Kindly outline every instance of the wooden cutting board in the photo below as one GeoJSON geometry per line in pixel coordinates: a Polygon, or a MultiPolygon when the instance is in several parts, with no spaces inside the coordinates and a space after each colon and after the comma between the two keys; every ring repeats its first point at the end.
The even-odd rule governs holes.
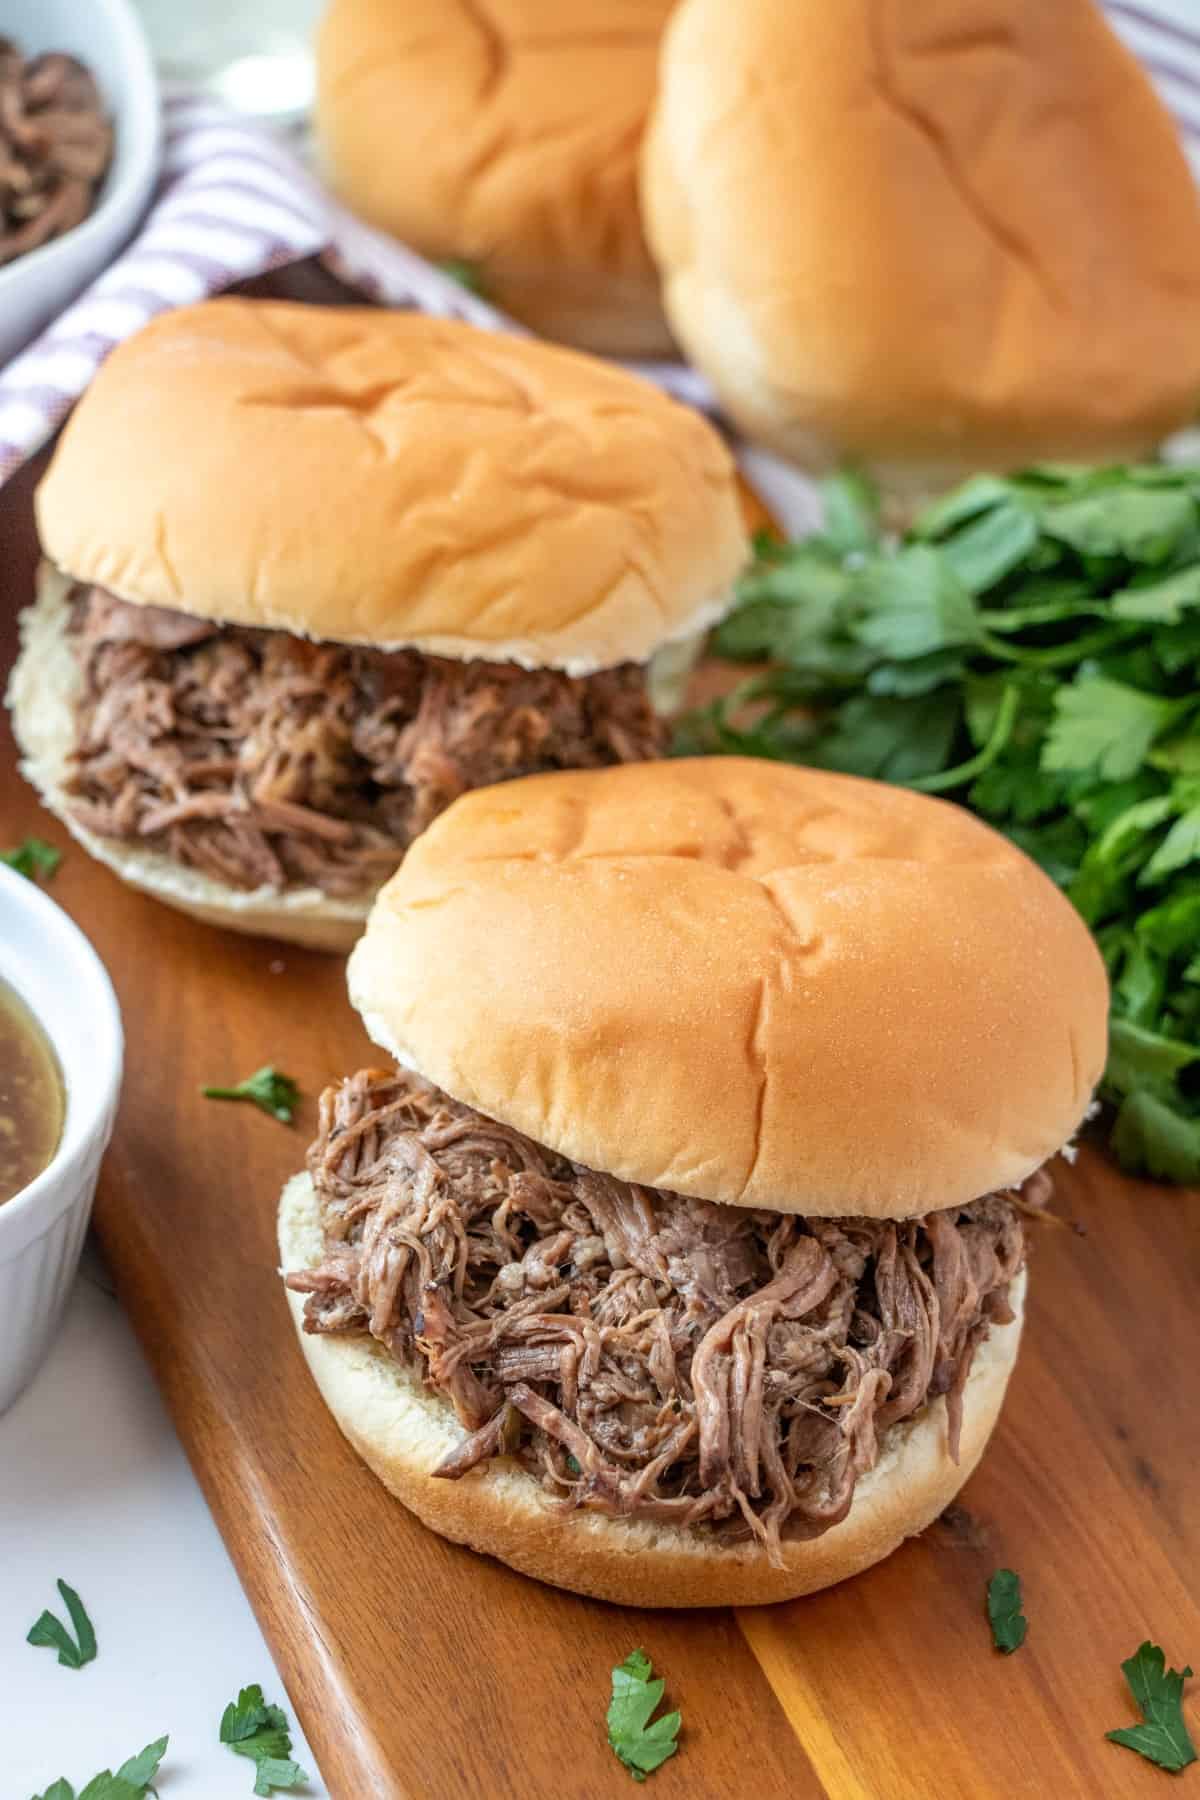
{"type": "MultiPolygon", "coordinates": [[[[676,1615],[628,1611],[558,1593],[430,1535],[385,1494],[344,1443],[306,1376],[275,1272],[274,1209],[281,1182],[301,1164],[322,1084],[376,1057],[346,1001],[339,961],[209,930],[134,894],[74,847],[20,781],[6,725],[0,733],[0,843],[35,831],[67,849],[52,892],[88,932],[112,972],[127,1023],[128,1069],[121,1115],[98,1195],[96,1223],[126,1304],[335,1800],[454,1800],[470,1795],[579,1800],[630,1792],[602,1729],[611,1666],[639,1644],[649,1651],[685,1721],[679,1755],[652,1779],[656,1800],[750,1794],[757,1800],[975,1800],[988,1796],[1164,1796],[1169,1778],[1102,1736],[1135,1719],[1118,1664],[1150,1635],[1177,1666],[1200,1659],[1200,1423],[1196,1395],[1200,1196],[1127,1181],[1092,1151],[1061,1177],[1058,1210],[1081,1227],[1037,1230],[1026,1341],[1002,1424],[961,1505],[881,1567],[828,1594],[772,1609],[676,1615]],[[306,1096],[296,1127],[287,1129],[253,1109],[202,1100],[201,1083],[237,1079],[269,1060],[296,1076],[306,1096]],[[1031,1630],[1024,1649],[1007,1659],[993,1652],[982,1608],[986,1578],[1001,1565],[1021,1572],[1031,1630]]],[[[14,610],[28,598],[35,556],[30,509],[34,469],[0,492],[0,672],[15,652],[14,610]]]]}

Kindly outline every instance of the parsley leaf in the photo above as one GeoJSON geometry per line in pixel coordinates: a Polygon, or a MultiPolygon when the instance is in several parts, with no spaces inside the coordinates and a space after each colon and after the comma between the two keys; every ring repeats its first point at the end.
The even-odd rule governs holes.
{"type": "Polygon", "coordinates": [[[29,1630],[26,1641],[36,1647],[50,1647],[58,1650],[58,1665],[78,1670],[96,1658],[97,1644],[92,1623],[76,1591],[60,1579],[56,1583],[76,1634],[74,1639],[57,1615],[48,1610],[44,1611],[29,1630]]]}
{"type": "Polygon", "coordinates": [[[831,770],[905,783],[928,776],[942,767],[958,722],[958,704],[941,691],[910,701],[893,697],[854,696],[839,707],[834,726],[821,741],[819,751],[810,759],[831,770]]]}
{"type": "Polygon", "coordinates": [[[1043,767],[1049,771],[1076,770],[1095,774],[1106,780],[1117,782],[1133,775],[1143,763],[1156,737],[1172,722],[1178,709],[1175,703],[1149,695],[1118,681],[1091,675],[1063,688],[1056,697],[1055,719],[1050,728],[1042,758],[1043,767]]]}
{"type": "Polygon", "coordinates": [[[1121,1667],[1143,1720],[1140,1725],[1106,1732],[1106,1739],[1131,1749],[1166,1770],[1177,1772],[1197,1759],[1183,1716],[1181,1703],[1184,1679],[1193,1674],[1187,1665],[1182,1671],[1166,1669],[1164,1650],[1146,1640],[1121,1667]]]}
{"type": "Polygon", "coordinates": [[[1135,484],[1123,489],[1108,486],[1046,508],[1044,519],[1045,532],[1089,558],[1123,558],[1130,562],[1156,565],[1166,560],[1176,548],[1195,533],[1196,507],[1191,495],[1181,491],[1146,492],[1135,484]]]}
{"type": "Polygon", "coordinates": [[[1035,516],[1026,506],[1010,498],[969,523],[943,549],[944,560],[971,594],[983,594],[1006,576],[1023,561],[1037,541],[1038,529],[1035,516]]]}
{"type": "Polygon", "coordinates": [[[488,297],[481,269],[478,264],[463,258],[448,258],[441,261],[437,266],[443,274],[447,275],[468,291],[481,298],[488,297]]]}
{"type": "Polygon", "coordinates": [[[150,1785],[157,1773],[168,1744],[168,1737],[164,1737],[147,1746],[136,1756],[128,1760],[117,1772],[115,1779],[126,1783],[137,1790],[144,1790],[150,1785]]]}
{"type": "Polygon", "coordinates": [[[62,859],[62,853],[54,846],[38,838],[29,836],[13,849],[0,851],[0,861],[31,880],[49,880],[54,874],[62,859]]]}
{"type": "Polygon", "coordinates": [[[877,558],[865,564],[852,584],[851,606],[859,609],[850,629],[859,642],[893,660],[904,661],[976,642],[981,630],[972,597],[946,559],[928,546],[914,545],[889,558],[877,558]]]}
{"type": "Polygon", "coordinates": [[[268,1710],[265,1706],[262,1688],[258,1683],[240,1690],[236,1701],[231,1701],[223,1712],[219,1728],[219,1740],[222,1744],[231,1745],[244,1741],[250,1737],[268,1721],[268,1710]]]}
{"type": "Polygon", "coordinates": [[[992,1631],[994,1647],[1002,1653],[1011,1654],[1021,1646],[1026,1637],[1027,1621],[1021,1610],[1022,1603],[1019,1577],[1010,1569],[1000,1569],[993,1574],[987,1586],[987,1612],[992,1631]]]}
{"type": "Polygon", "coordinates": [[[1200,806],[1194,806],[1176,818],[1163,841],[1143,869],[1140,878],[1143,884],[1148,883],[1200,859],[1200,806]]]}
{"type": "Polygon", "coordinates": [[[291,1740],[287,1716],[279,1706],[265,1704],[261,1685],[254,1684],[240,1690],[236,1701],[227,1704],[220,1722],[219,1740],[235,1752],[254,1761],[256,1765],[255,1795],[268,1795],[275,1791],[300,1787],[308,1781],[307,1773],[291,1758],[291,1740]]]}
{"type": "Polygon", "coordinates": [[[1134,1091],[1120,1103],[1112,1131],[1112,1147],[1123,1165],[1133,1169],[1143,1169],[1156,1178],[1189,1186],[1200,1184],[1200,1119],[1191,1118],[1169,1102],[1147,1091],[1134,1091]]]}
{"type": "Polygon", "coordinates": [[[666,1713],[651,1723],[651,1716],[661,1701],[665,1686],[663,1679],[652,1679],[652,1665],[645,1652],[638,1648],[612,1670],[612,1696],[607,1714],[609,1744],[637,1782],[642,1780],[676,1752],[681,1719],[678,1712],[666,1713]]]}
{"type": "MultiPolygon", "coordinates": [[[[872,549],[877,546],[880,536],[880,506],[878,497],[871,483],[857,471],[847,468],[829,478],[823,488],[824,537],[836,551],[845,554],[872,549]]],[[[765,548],[768,556],[772,540],[768,539],[765,548]]]]}
{"type": "Polygon", "coordinates": [[[251,1076],[232,1087],[204,1086],[201,1091],[204,1097],[216,1099],[251,1102],[283,1123],[291,1123],[300,1096],[298,1087],[294,1080],[266,1064],[251,1076]]]}
{"type": "Polygon", "coordinates": [[[294,1760],[265,1755],[259,1760],[253,1794],[263,1796],[269,1795],[278,1790],[286,1790],[303,1786],[308,1780],[307,1774],[294,1760]]]}
{"type": "Polygon", "coordinates": [[[116,1773],[106,1770],[95,1776],[77,1796],[73,1787],[64,1777],[57,1780],[40,1796],[34,1795],[32,1800],[144,1800],[145,1795],[155,1792],[152,1785],[170,1740],[164,1735],[121,1766],[116,1773]]]}

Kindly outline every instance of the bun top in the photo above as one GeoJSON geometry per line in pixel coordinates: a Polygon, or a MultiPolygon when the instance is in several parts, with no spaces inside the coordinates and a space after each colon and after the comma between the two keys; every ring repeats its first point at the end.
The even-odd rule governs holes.
{"type": "Polygon", "coordinates": [[[1021,1182],[1075,1132],[1105,1063],[1107,991],[1102,961],[1077,913],[1035,864],[961,808],[873,782],[734,757],[537,776],[463,796],[430,827],[380,894],[348,968],[351,997],[375,1039],[452,1095],[581,1163],[631,1181],[737,1205],[827,1216],[911,1217],[1021,1182]]]}
{"type": "Polygon", "coordinates": [[[71,578],[98,583],[128,600],[319,638],[587,672],[627,660],[646,660],[659,645],[695,631],[718,615],[746,550],[732,459],[704,419],[636,378],[582,355],[420,314],[222,299],[164,314],[113,351],[74,412],[36,497],[44,552],[71,578]]]}
{"type": "Polygon", "coordinates": [[[1194,414],[1200,398],[1200,201],[1172,123],[1136,62],[1111,32],[1093,0],[738,0],[682,0],[665,37],[659,94],[642,158],[645,228],[664,276],[664,304],[679,339],[745,429],[812,467],[851,457],[894,489],[927,489],[979,467],[1003,468],[1041,457],[1099,459],[1142,453],[1194,414]]]}
{"type": "Polygon", "coordinates": [[[659,43],[673,0],[446,0],[330,0],[318,37],[317,129],[333,184],[352,209],[433,259],[466,258],[479,266],[488,297],[544,334],[613,354],[665,354],[671,345],[659,303],[658,278],[642,235],[637,198],[637,155],[655,84],[659,43]]]}

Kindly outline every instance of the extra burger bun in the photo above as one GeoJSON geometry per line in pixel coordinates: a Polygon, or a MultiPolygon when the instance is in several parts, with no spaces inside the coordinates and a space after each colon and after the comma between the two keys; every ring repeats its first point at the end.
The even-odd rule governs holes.
{"type": "Polygon", "coordinates": [[[582,1164],[631,1181],[716,1201],[810,1215],[902,1217],[950,1206],[1020,1183],[1075,1132],[1105,1063],[1107,992],[1102,960],[1078,914],[1033,862],[961,808],[881,784],[753,760],[717,757],[533,777],[461,797],[421,837],[381,893],[348,968],[351,997],[374,1038],[449,1094],[582,1164]]]}
{"type": "Polygon", "coordinates": [[[701,417],[634,377],[579,354],[420,315],[221,298],[163,315],[112,352],[73,414],[36,497],[44,552],[66,573],[132,601],[181,608],[198,616],[320,638],[587,673],[650,653],[699,631],[722,611],[747,549],[732,461],[716,433],[701,417]]]}
{"type": "Polygon", "coordinates": [[[543,335],[611,355],[658,356],[673,350],[660,305],[657,275],[643,239],[637,204],[637,156],[654,88],[660,37],[673,0],[489,0],[486,8],[469,0],[331,0],[318,37],[318,132],[333,187],[352,210],[433,260],[463,258],[478,267],[487,297],[543,335]]]}
{"type": "MultiPolygon", "coordinates": [[[[1025,1287],[1023,1274],[1011,1290],[1016,1322],[992,1329],[976,1355],[965,1390],[959,1462],[948,1456],[945,1400],[939,1397],[883,1437],[878,1464],[859,1481],[848,1518],[814,1540],[785,1543],[781,1570],[754,1544],[723,1545],[702,1532],[640,1520],[614,1520],[590,1511],[560,1512],[533,1477],[510,1459],[493,1461],[456,1481],[432,1478],[431,1471],[467,1435],[451,1409],[369,1337],[311,1335],[302,1331],[303,1295],[286,1293],[305,1355],[322,1394],[348,1440],[392,1492],[430,1528],[551,1584],[623,1604],[658,1607],[708,1607],[781,1601],[827,1587],[881,1560],[940,1514],[974,1471],[996,1421],[1018,1349],[1025,1287]]],[[[316,1197],[309,1176],[302,1173],[284,1188],[279,1215],[279,1244],[284,1271],[314,1267],[322,1260],[323,1244],[316,1197]]]]}
{"type": "Polygon", "coordinates": [[[1200,397],[1200,200],[1172,124],[1138,65],[1112,34],[1094,0],[836,0],[682,0],[665,37],[658,98],[643,153],[642,196],[647,233],[663,274],[665,308],[685,352],[712,378],[730,415],[749,433],[813,469],[851,458],[899,494],[925,492],[978,468],[1004,469],[1042,456],[1098,460],[1140,455],[1195,414],[1200,397]]]}
{"type": "Polygon", "coordinates": [[[70,811],[63,786],[75,737],[74,705],[81,678],[80,667],[68,640],[68,582],[44,565],[36,603],[20,615],[22,649],[7,694],[24,774],[47,805],[91,855],[109,867],[130,885],[205,922],[254,935],[273,937],[316,949],[346,952],[362,931],[374,890],[354,898],[334,898],[315,888],[237,890],[160,852],[99,836],[81,826],[70,811]]]}

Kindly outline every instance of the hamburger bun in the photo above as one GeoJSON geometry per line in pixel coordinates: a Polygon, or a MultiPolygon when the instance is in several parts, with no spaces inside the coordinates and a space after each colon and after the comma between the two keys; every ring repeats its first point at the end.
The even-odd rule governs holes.
{"type": "Polygon", "coordinates": [[[1092,0],[942,0],[907,7],[896,0],[682,0],[665,35],[659,91],[642,158],[642,202],[647,234],[663,276],[665,309],[684,351],[713,381],[729,414],[749,434],[813,470],[850,458],[896,495],[917,497],[979,468],[1001,470],[1043,457],[1101,460],[1140,456],[1194,415],[1200,398],[1200,200],[1169,115],[1092,0]]]}
{"type": "Polygon", "coordinates": [[[68,582],[43,564],[37,601],[20,615],[22,648],[7,694],[23,772],[48,807],[87,851],[136,889],[208,923],[252,935],[271,937],[319,950],[346,952],[361,934],[375,890],[351,898],[333,897],[316,888],[238,890],[159,851],[100,836],[82,826],[74,816],[63,788],[75,739],[74,707],[82,672],[68,640],[68,582]]]}
{"type": "Polygon", "coordinates": [[[657,275],[642,237],[637,204],[637,155],[655,80],[659,40],[673,0],[489,0],[486,7],[463,0],[331,0],[318,36],[317,129],[334,190],[355,213],[434,260],[462,258],[479,268],[487,297],[544,336],[611,355],[660,356],[673,349],[659,300],[657,275]]]}
{"type": "MultiPolygon", "coordinates": [[[[1015,1322],[992,1327],[974,1360],[964,1393],[959,1462],[947,1454],[945,1398],[934,1399],[914,1418],[885,1433],[877,1465],[859,1480],[848,1517],[816,1539],[783,1543],[784,1567],[773,1567],[760,1545],[726,1545],[699,1531],[644,1520],[612,1519],[591,1511],[562,1512],[548,1499],[537,1480],[511,1459],[497,1459],[456,1481],[431,1477],[431,1470],[467,1435],[451,1408],[369,1337],[310,1335],[302,1331],[303,1297],[288,1290],[287,1298],[312,1375],[343,1433],[387,1488],[428,1527],[551,1584],[629,1606],[700,1607],[755,1604],[794,1598],[848,1578],[890,1554],[902,1540],[923,1530],[948,1505],[977,1465],[997,1419],[1019,1344],[1025,1284],[1023,1273],[1011,1291],[1015,1322]]],[[[301,1173],[284,1187],[279,1213],[279,1247],[284,1271],[315,1267],[323,1257],[322,1230],[311,1178],[301,1173]]]]}
{"type": "Polygon", "coordinates": [[[351,998],[375,1040],[450,1095],[579,1163],[628,1181],[726,1203],[808,1215],[906,1218],[1020,1184],[1074,1133],[1105,1063],[1107,990],[1102,960],[1077,912],[1046,876],[1014,846],[957,806],[871,781],[722,756],[533,777],[462,796],[418,840],[381,892],[348,967],[351,998]]]}
{"type": "Polygon", "coordinates": [[[35,500],[43,551],[67,576],[107,588],[124,600],[186,610],[198,617],[356,644],[591,673],[693,636],[720,615],[747,550],[733,463],[715,431],[698,415],[632,376],[580,354],[421,315],[225,298],[163,314],[111,353],[70,419],[35,500]]]}

